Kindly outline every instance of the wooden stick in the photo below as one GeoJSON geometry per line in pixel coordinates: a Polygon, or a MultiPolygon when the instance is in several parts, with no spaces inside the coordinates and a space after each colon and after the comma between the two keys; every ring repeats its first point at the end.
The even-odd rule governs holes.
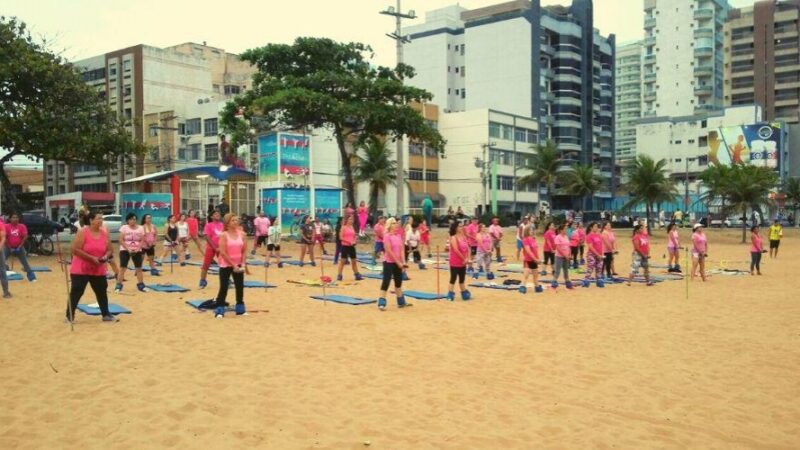
{"type": "Polygon", "coordinates": [[[436,290],[437,296],[437,301],[439,300],[440,294],[440,274],[441,270],[440,265],[440,249],[438,244],[436,247],[436,265],[435,269],[436,273],[437,291],[436,290]]]}
{"type": "Polygon", "coordinates": [[[70,324],[70,328],[74,333],[74,313],[71,308],[70,289],[70,285],[69,272],[70,271],[66,270],[67,264],[63,257],[61,249],[60,240],[58,233],[56,231],[56,241],[58,257],[58,261],[61,269],[65,276],[65,283],[67,295],[67,311],[68,317],[70,324]]]}
{"type": "Polygon", "coordinates": [[[264,263],[265,270],[264,274],[265,286],[265,292],[267,292],[268,276],[269,257],[267,253],[265,256],[265,265],[264,263]]]}
{"type": "Polygon", "coordinates": [[[327,303],[327,300],[325,299],[326,293],[326,285],[324,271],[324,259],[321,254],[320,256],[320,264],[321,276],[320,281],[322,282],[323,298],[324,304],[326,307],[327,303]]]}

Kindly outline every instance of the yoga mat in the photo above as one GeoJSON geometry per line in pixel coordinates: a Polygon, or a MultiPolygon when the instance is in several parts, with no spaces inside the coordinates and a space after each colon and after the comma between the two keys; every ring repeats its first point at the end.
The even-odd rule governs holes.
{"type": "Polygon", "coordinates": [[[6,271],[6,276],[8,281],[20,281],[24,279],[24,277],[19,273],[11,271],[6,271]]]}
{"type": "Polygon", "coordinates": [[[371,299],[360,298],[342,295],[327,295],[325,296],[311,296],[312,299],[318,300],[329,301],[337,303],[347,304],[354,305],[364,305],[369,304],[376,303],[377,300],[371,299]]]}
{"type": "Polygon", "coordinates": [[[372,279],[381,280],[383,279],[383,275],[378,273],[367,273],[361,275],[365,278],[372,279]]]}
{"type": "Polygon", "coordinates": [[[492,285],[484,283],[472,283],[468,285],[471,287],[493,289],[510,291],[514,291],[518,290],[518,286],[509,286],[497,284],[496,285],[492,285]]]}
{"type": "Polygon", "coordinates": [[[436,293],[432,293],[417,291],[409,290],[407,291],[403,291],[404,295],[415,299],[424,300],[428,300],[447,299],[447,294],[441,294],[437,295],[436,293]]]}
{"type": "MultiPolygon", "coordinates": [[[[188,305],[198,310],[203,311],[207,311],[215,309],[214,305],[209,308],[201,308],[200,305],[208,300],[209,299],[204,299],[206,300],[191,300],[184,302],[188,305]]],[[[226,311],[234,311],[234,306],[230,305],[226,307],[226,311]]]]}
{"type": "MultiPolygon", "coordinates": [[[[261,281],[253,280],[244,280],[244,288],[275,288],[278,286],[271,284],[265,283],[261,281]]],[[[230,289],[236,288],[232,282],[229,286],[230,289]]]]}
{"type": "Polygon", "coordinates": [[[31,266],[31,270],[34,272],[51,272],[51,270],[49,267],[45,266],[31,266]]]}
{"type": "MultiPolygon", "coordinates": [[[[77,309],[88,315],[100,315],[101,313],[99,306],[95,306],[86,304],[78,304],[77,309]]],[[[113,303],[109,303],[109,311],[112,315],[121,314],[131,314],[131,311],[119,305],[113,303]]]]}
{"type": "Polygon", "coordinates": [[[153,291],[160,292],[174,293],[175,292],[188,292],[190,289],[185,288],[178,285],[170,284],[150,284],[146,287],[153,291]]]}

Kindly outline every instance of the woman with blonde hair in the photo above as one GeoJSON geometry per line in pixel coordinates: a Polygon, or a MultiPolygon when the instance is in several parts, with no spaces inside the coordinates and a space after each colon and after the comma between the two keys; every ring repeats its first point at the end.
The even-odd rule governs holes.
{"type": "Polygon", "coordinates": [[[236,301],[235,311],[237,315],[245,315],[246,311],[243,297],[244,287],[244,275],[249,272],[245,258],[247,248],[245,236],[241,230],[238,216],[229,212],[223,218],[223,231],[219,239],[219,254],[218,258],[220,286],[216,299],[216,305],[215,318],[224,318],[227,303],[226,299],[229,288],[229,281],[232,276],[234,282],[236,301]]]}

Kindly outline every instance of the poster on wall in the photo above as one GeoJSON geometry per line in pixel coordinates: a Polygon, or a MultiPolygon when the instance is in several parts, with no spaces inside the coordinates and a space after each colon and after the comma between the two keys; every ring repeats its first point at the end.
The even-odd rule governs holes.
{"type": "Polygon", "coordinates": [[[259,163],[258,172],[258,180],[262,182],[269,182],[278,181],[278,138],[277,134],[273,133],[264,136],[260,136],[258,140],[258,159],[259,163]]]}
{"type": "Polygon", "coordinates": [[[333,226],[341,213],[341,194],[339,190],[329,189],[319,189],[315,191],[315,218],[318,218],[324,223],[326,219],[333,226]]]}
{"type": "Polygon", "coordinates": [[[299,229],[302,219],[309,214],[310,206],[310,191],[306,189],[281,189],[281,226],[282,232],[295,236],[299,235],[299,229]]]}
{"type": "Polygon", "coordinates": [[[152,222],[156,227],[161,228],[165,225],[169,216],[172,212],[172,194],[168,193],[123,193],[121,196],[120,209],[120,213],[123,219],[130,213],[136,214],[137,218],[137,222],[141,223],[142,217],[146,214],[152,215],[152,222]]]}
{"type": "Polygon", "coordinates": [[[265,189],[261,191],[261,207],[264,214],[272,220],[278,216],[279,200],[279,194],[277,189],[265,189]]]}
{"type": "Polygon", "coordinates": [[[310,140],[308,136],[281,133],[279,136],[280,156],[280,163],[279,167],[281,179],[284,183],[295,183],[301,185],[308,184],[308,176],[310,172],[310,140]]]}
{"type": "Polygon", "coordinates": [[[782,128],[780,123],[763,123],[721,128],[708,132],[708,154],[710,163],[716,165],[752,164],[777,169],[779,165],[779,159],[782,137],[782,128]]]}

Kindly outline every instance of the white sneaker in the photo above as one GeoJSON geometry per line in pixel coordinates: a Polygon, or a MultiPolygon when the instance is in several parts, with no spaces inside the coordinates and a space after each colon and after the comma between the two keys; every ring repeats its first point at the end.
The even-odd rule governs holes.
{"type": "Polygon", "coordinates": [[[215,317],[217,319],[223,319],[224,317],[224,315],[222,314],[216,314],[215,317]]]}

